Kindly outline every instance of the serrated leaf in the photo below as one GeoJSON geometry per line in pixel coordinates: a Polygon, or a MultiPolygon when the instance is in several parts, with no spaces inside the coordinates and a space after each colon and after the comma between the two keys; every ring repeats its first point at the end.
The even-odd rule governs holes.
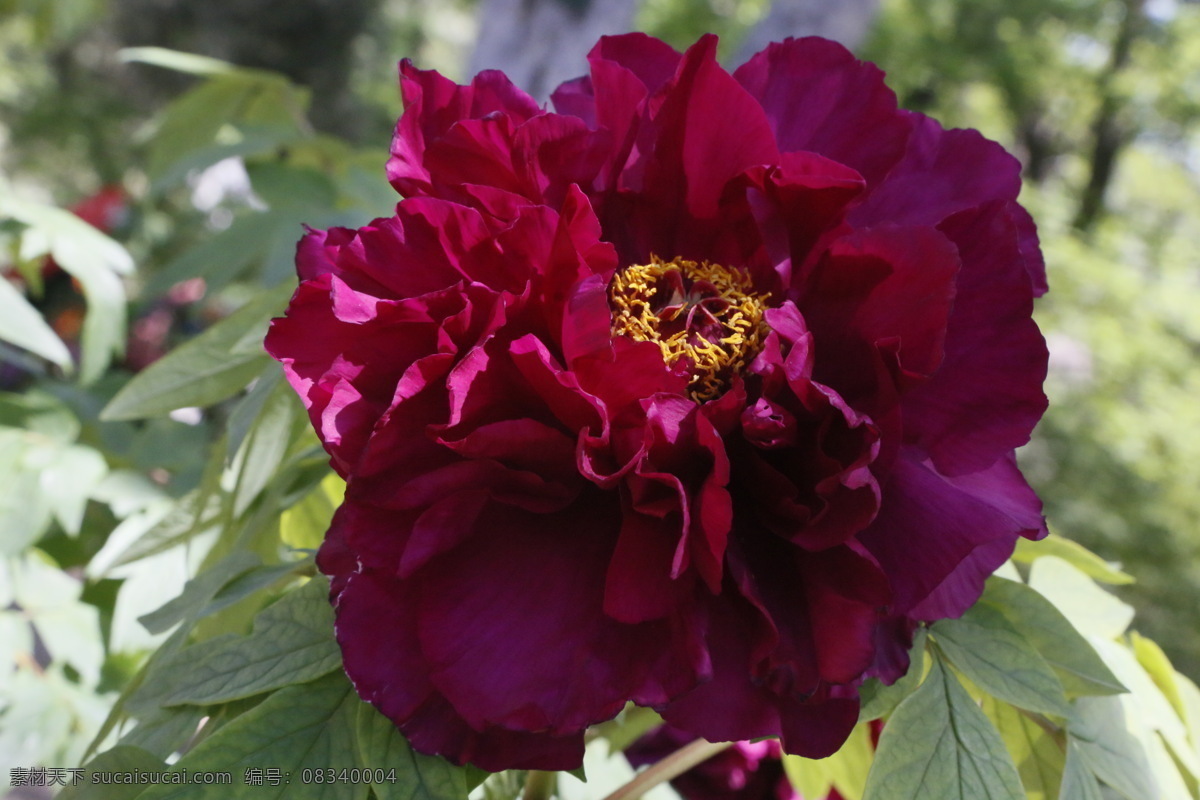
{"type": "Polygon", "coordinates": [[[1095,776],[1087,766],[1081,753],[1079,743],[1068,740],[1063,776],[1058,800],[1103,800],[1099,784],[1095,776]]]}
{"type": "Polygon", "coordinates": [[[1016,769],[997,731],[955,677],[935,658],[925,682],[897,708],[884,729],[867,781],[863,800],[1025,800],[1016,769]]]}
{"type": "Polygon", "coordinates": [[[1057,800],[1064,769],[1064,754],[1062,749],[1050,734],[1026,714],[1013,706],[990,697],[984,697],[982,708],[999,732],[1018,769],[1028,800],[1057,800]]]}
{"type": "Polygon", "coordinates": [[[120,745],[100,754],[86,765],[85,781],[77,785],[69,785],[58,794],[58,800],[131,800],[139,795],[146,788],[143,782],[119,783],[96,783],[97,775],[111,775],[115,773],[157,773],[166,770],[166,766],[162,760],[147,751],[134,746],[120,745]]]}
{"type": "Polygon", "coordinates": [[[861,722],[853,730],[847,740],[837,752],[825,759],[815,760],[784,754],[783,761],[786,775],[794,788],[804,797],[825,798],[833,787],[846,800],[863,800],[867,777],[874,755],[869,725],[861,722]]]}
{"type": "Polygon", "coordinates": [[[361,702],[342,673],[333,673],[308,684],[293,685],[274,693],[261,703],[220,728],[172,766],[172,771],[230,772],[232,779],[231,785],[155,785],[139,795],[139,800],[229,800],[233,798],[323,800],[359,800],[367,795],[368,785],[345,782],[305,783],[302,778],[303,770],[350,769],[358,762],[355,744],[358,706],[361,702]],[[284,778],[279,786],[246,784],[247,769],[281,769],[284,778]]]}
{"type": "Polygon", "coordinates": [[[998,578],[990,578],[980,602],[998,608],[1013,626],[1033,645],[1055,671],[1068,696],[1121,693],[1126,690],[1087,641],[1055,606],[1040,593],[1026,585],[998,578]]]}
{"type": "Polygon", "coordinates": [[[65,344],[44,320],[42,316],[17,290],[7,279],[0,279],[0,339],[22,348],[53,363],[68,373],[73,370],[72,358],[65,344]]]}
{"type": "Polygon", "coordinates": [[[130,380],[105,407],[100,416],[103,421],[131,420],[165,414],[182,407],[211,405],[238,392],[263,369],[269,359],[265,352],[231,355],[233,347],[248,335],[265,336],[267,320],[282,310],[293,289],[286,286],[267,291],[220,323],[172,351],[130,380]]]}
{"type": "Polygon", "coordinates": [[[1074,702],[1074,713],[1069,723],[1068,732],[1085,764],[1092,773],[1129,800],[1144,800],[1158,796],[1158,788],[1143,746],[1130,730],[1123,705],[1120,697],[1083,697],[1074,702]]]}
{"type": "Polygon", "coordinates": [[[1063,716],[1069,712],[1061,684],[1049,665],[1028,640],[1015,629],[1001,611],[991,606],[978,604],[971,608],[959,619],[944,619],[932,626],[931,633],[950,661],[985,692],[1021,708],[1063,716]]]}
{"type": "Polygon", "coordinates": [[[1087,575],[1065,560],[1054,556],[1037,558],[1030,570],[1029,585],[1053,603],[1080,633],[1112,640],[1125,632],[1134,616],[1133,608],[1099,586],[1087,575]]]}
{"type": "Polygon", "coordinates": [[[891,712],[918,687],[925,673],[925,644],[928,630],[922,626],[915,631],[912,645],[909,651],[910,666],[906,674],[891,685],[885,685],[877,678],[872,678],[865,682],[860,690],[860,708],[859,721],[864,722],[880,718],[891,712]]]}
{"type": "Polygon", "coordinates": [[[323,579],[315,579],[299,589],[289,592],[257,615],[251,635],[221,637],[190,646],[166,658],[154,671],[171,685],[163,694],[162,706],[209,705],[233,701],[294,684],[308,682],[337,669],[341,663],[341,653],[333,637],[333,613],[327,598],[329,584],[323,579]]]}
{"type": "Polygon", "coordinates": [[[1019,539],[1012,559],[1017,562],[1030,564],[1043,557],[1052,556],[1062,559],[1093,579],[1115,585],[1123,585],[1133,583],[1135,579],[1130,575],[1120,570],[1118,566],[1107,562],[1078,543],[1054,534],[1052,534],[1038,541],[1019,539]]]}
{"type": "Polygon", "coordinates": [[[466,771],[438,757],[425,755],[413,751],[393,723],[369,704],[359,701],[357,715],[358,765],[363,768],[372,770],[396,768],[396,782],[371,783],[378,800],[463,800],[468,792],[466,771]]]}

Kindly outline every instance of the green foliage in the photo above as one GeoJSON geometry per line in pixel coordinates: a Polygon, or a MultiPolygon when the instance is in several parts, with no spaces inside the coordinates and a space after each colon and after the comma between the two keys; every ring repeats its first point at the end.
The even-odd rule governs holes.
{"type": "Polygon", "coordinates": [[[884,798],[899,800],[934,797],[961,800],[1019,800],[1023,795],[1018,774],[999,734],[957,679],[935,654],[930,672],[919,689],[898,706],[885,727],[866,787],[865,797],[869,800],[884,798]]]}

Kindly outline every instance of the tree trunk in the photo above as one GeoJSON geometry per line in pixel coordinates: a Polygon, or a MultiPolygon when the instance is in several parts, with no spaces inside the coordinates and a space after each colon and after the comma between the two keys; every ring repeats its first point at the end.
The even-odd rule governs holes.
{"type": "Polygon", "coordinates": [[[483,0],[479,15],[480,31],[470,65],[471,75],[483,69],[502,69],[515,84],[543,103],[559,84],[586,72],[585,57],[601,35],[626,32],[632,29],[637,0],[483,0]]]}
{"type": "Polygon", "coordinates": [[[776,0],[765,18],[749,32],[732,61],[739,65],[771,43],[788,37],[819,36],[837,41],[853,50],[861,44],[869,29],[879,5],[878,0],[776,0]]]}
{"type": "Polygon", "coordinates": [[[1125,114],[1126,104],[1115,87],[1119,75],[1128,65],[1134,41],[1141,32],[1145,21],[1144,10],[1145,0],[1125,0],[1124,17],[1116,36],[1108,66],[1099,79],[1101,104],[1093,124],[1093,143],[1089,179],[1083,193],[1074,223],[1077,229],[1085,232],[1091,229],[1103,214],[1108,186],[1114,174],[1120,153],[1134,137],[1136,130],[1125,114]]]}

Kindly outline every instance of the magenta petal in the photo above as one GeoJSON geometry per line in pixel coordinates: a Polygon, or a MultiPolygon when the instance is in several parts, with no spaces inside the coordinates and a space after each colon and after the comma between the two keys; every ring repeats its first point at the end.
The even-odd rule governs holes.
{"type": "Polygon", "coordinates": [[[896,107],[895,95],[883,83],[883,72],[873,65],[857,61],[849,51],[837,43],[813,37],[773,44],[735,71],[734,77],[759,101],[767,114],[781,151],[814,151],[851,167],[873,182],[880,180],[902,156],[911,123],[896,107]]]}
{"type": "Polygon", "coordinates": [[[582,757],[582,732],[569,737],[502,729],[492,726],[478,730],[471,728],[432,686],[416,633],[414,585],[369,573],[354,574],[337,598],[337,620],[335,630],[343,650],[345,668],[358,693],[401,727],[411,744],[425,752],[441,755],[457,763],[471,762],[485,769],[525,768],[554,770],[568,768],[582,757]]]}
{"type": "Polygon", "coordinates": [[[713,678],[657,710],[667,722],[711,741],[734,741],[778,736],[785,751],[811,758],[821,758],[830,755],[840,747],[857,721],[858,701],[852,690],[846,697],[832,697],[826,690],[808,700],[777,694],[750,677],[750,659],[761,630],[750,607],[730,597],[717,604],[711,604],[708,632],[708,646],[713,655],[713,678]]]}
{"type": "Polygon", "coordinates": [[[952,216],[940,228],[958,246],[963,266],[957,283],[958,291],[946,336],[946,359],[934,376],[904,399],[905,435],[926,451],[943,474],[962,474],[985,468],[1007,452],[1026,443],[1033,428],[1045,410],[1048,401],[1041,387],[1047,371],[1048,353],[1044,339],[1031,316],[1033,304],[1032,288],[1019,253],[1018,221],[1005,212],[1007,206],[995,203],[952,216]]]}
{"type": "Polygon", "coordinates": [[[953,214],[995,200],[1011,201],[1016,199],[1020,186],[1020,163],[999,145],[973,130],[945,130],[935,120],[919,115],[913,115],[916,125],[903,158],[881,183],[872,190],[862,205],[855,209],[850,218],[854,225],[869,226],[886,223],[902,225],[936,225],[953,214]]]}
{"type": "MultiPolygon", "coordinates": [[[[929,463],[918,461],[910,448],[903,448],[884,491],[882,506],[874,522],[858,538],[890,577],[894,594],[892,609],[898,613],[911,613],[961,567],[981,548],[988,548],[998,541],[1011,550],[1017,536],[1036,536],[1044,527],[1039,502],[1016,469],[1013,459],[1002,459],[984,472],[952,479],[939,474],[929,463]]],[[[937,608],[959,614],[977,600],[985,576],[977,569],[947,586],[948,596],[937,598],[937,608]]],[[[983,549],[981,565],[994,561],[992,550],[983,549]]]]}
{"type": "Polygon", "coordinates": [[[421,648],[428,658],[434,684],[474,727],[493,724],[522,729],[568,733],[613,716],[642,686],[661,657],[662,627],[623,625],[603,615],[604,572],[594,568],[611,557],[615,519],[601,507],[593,507],[583,517],[578,509],[566,515],[536,515],[501,511],[487,518],[488,536],[480,536],[452,557],[435,560],[421,570],[422,602],[418,612],[421,648]]]}

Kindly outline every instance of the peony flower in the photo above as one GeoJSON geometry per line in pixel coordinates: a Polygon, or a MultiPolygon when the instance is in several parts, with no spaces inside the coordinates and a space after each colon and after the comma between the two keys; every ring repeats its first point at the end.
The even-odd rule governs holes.
{"type": "Polygon", "coordinates": [[[1033,222],[1017,203],[1019,164],[992,141],[897,108],[880,72],[832,42],[808,38],[773,45],[731,75],[715,61],[715,39],[707,36],[682,55],[648,36],[603,38],[590,55],[590,75],[560,87],[548,112],[494,71],[463,86],[402,63],[403,115],[397,125],[387,176],[404,197],[392,215],[357,230],[310,231],[298,248],[299,289],[265,343],[300,396],[347,490],[317,560],[330,580],[345,668],[359,693],[392,719],[418,750],[489,769],[575,767],[581,760],[585,727],[613,716],[629,701],[652,707],[680,730],[715,742],[778,737],[783,751],[817,758],[836,751],[858,719],[858,687],[870,676],[891,682],[907,669],[906,649],[917,624],[963,613],[1020,538],[1044,535],[1040,506],[1013,459],[1045,408],[1046,348],[1030,312],[1045,280],[1033,222]]]}

